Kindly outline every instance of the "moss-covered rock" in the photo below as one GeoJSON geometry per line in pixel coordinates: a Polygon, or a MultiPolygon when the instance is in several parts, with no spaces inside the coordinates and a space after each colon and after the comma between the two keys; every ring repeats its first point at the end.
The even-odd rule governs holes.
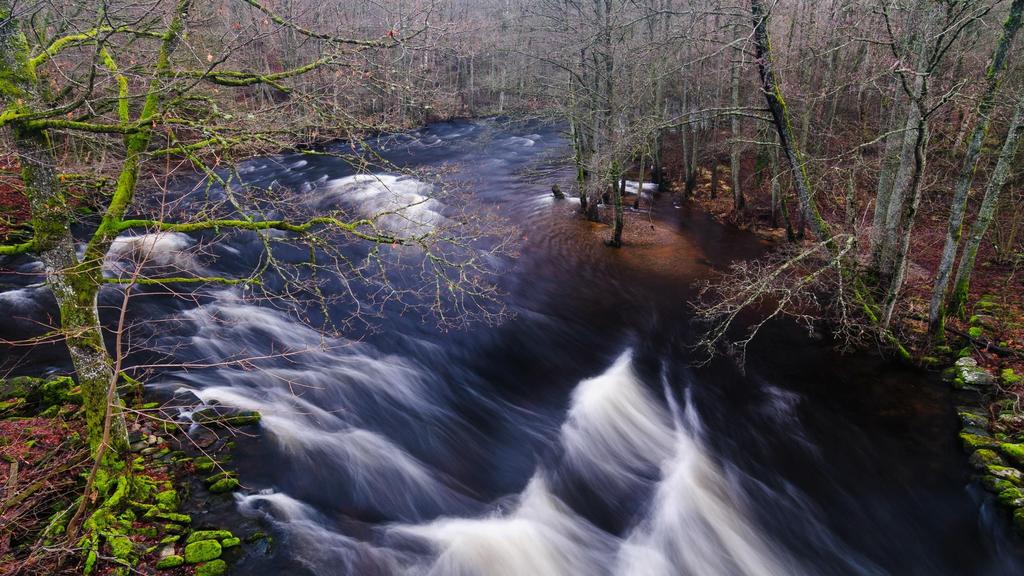
{"type": "Polygon", "coordinates": [[[990,423],[989,418],[980,414],[963,410],[958,410],[958,415],[963,426],[981,429],[987,429],[990,423]]]}
{"type": "Polygon", "coordinates": [[[202,472],[209,472],[213,470],[215,466],[215,461],[209,457],[204,455],[198,457],[193,460],[193,465],[197,471],[202,472]]]}
{"type": "Polygon", "coordinates": [[[996,494],[1000,493],[1015,486],[1012,483],[1006,480],[990,475],[986,475],[981,478],[981,485],[989,492],[996,494]]]}
{"type": "Polygon", "coordinates": [[[178,494],[174,489],[158,492],[154,497],[155,500],[159,509],[165,512],[172,512],[177,509],[179,502],[178,494]]]}
{"type": "Polygon", "coordinates": [[[1019,466],[1024,465],[1024,444],[1015,444],[1005,443],[1000,445],[999,450],[1003,454],[1014,464],[1019,466]]]}
{"type": "Polygon", "coordinates": [[[215,540],[203,540],[187,544],[184,551],[184,556],[186,563],[192,564],[209,561],[219,558],[222,552],[222,548],[219,542],[215,540]]]}
{"type": "Polygon", "coordinates": [[[179,555],[169,555],[159,560],[156,565],[156,569],[169,569],[178,567],[185,564],[185,558],[179,555]]]}
{"type": "Polygon", "coordinates": [[[198,530],[189,535],[186,540],[186,544],[190,544],[197,541],[208,540],[225,540],[234,536],[229,530],[198,530]]]}
{"type": "Polygon", "coordinates": [[[241,541],[238,537],[232,537],[231,538],[227,538],[221,541],[222,548],[225,549],[232,548],[240,545],[241,541]]]}
{"type": "Polygon", "coordinates": [[[1024,508],[1018,508],[1013,515],[1013,523],[1016,530],[1019,534],[1024,535],[1024,508]]]}
{"type": "Polygon", "coordinates": [[[236,478],[230,477],[225,477],[211,484],[208,489],[211,493],[218,494],[234,491],[240,487],[240,483],[236,478]]]}
{"type": "Polygon", "coordinates": [[[959,435],[965,450],[972,453],[976,450],[983,448],[998,448],[1001,443],[997,440],[990,437],[962,432],[959,435]]]}
{"type": "Polygon", "coordinates": [[[1014,385],[1019,383],[1024,380],[1024,376],[1016,374],[1012,368],[1005,368],[1000,372],[1000,377],[1004,384],[1009,385],[1014,385]]]}
{"type": "Polygon", "coordinates": [[[989,474],[996,477],[1007,481],[1016,486],[1020,486],[1024,485],[1024,473],[1014,468],[994,465],[990,465],[986,469],[989,474]]]}
{"type": "Polygon", "coordinates": [[[225,561],[221,560],[214,560],[197,567],[195,574],[195,576],[223,576],[227,571],[227,565],[225,561]]]}
{"type": "Polygon", "coordinates": [[[1024,505],[1024,495],[1018,487],[1011,487],[999,493],[997,499],[1000,505],[1010,508],[1018,508],[1024,505]]]}
{"type": "Polygon", "coordinates": [[[978,449],[969,457],[969,462],[975,469],[984,470],[991,465],[1003,465],[1004,463],[1000,456],[997,453],[990,449],[978,449]]]}
{"type": "Polygon", "coordinates": [[[126,535],[116,534],[108,538],[108,543],[110,547],[111,555],[117,559],[129,563],[135,558],[135,545],[126,535]]]}

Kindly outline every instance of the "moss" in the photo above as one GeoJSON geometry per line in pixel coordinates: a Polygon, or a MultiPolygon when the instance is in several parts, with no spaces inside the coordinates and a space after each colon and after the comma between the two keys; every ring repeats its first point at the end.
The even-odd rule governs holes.
{"type": "Polygon", "coordinates": [[[227,571],[227,565],[225,561],[221,560],[213,560],[196,568],[195,576],[223,576],[227,571]]]}
{"type": "Polygon", "coordinates": [[[998,440],[988,437],[962,432],[960,434],[960,438],[966,451],[970,452],[982,448],[997,448],[1000,443],[998,440]]]}
{"type": "Polygon", "coordinates": [[[983,328],[979,326],[971,326],[968,330],[968,334],[971,338],[978,339],[982,337],[983,333],[983,328]]]}
{"type": "Polygon", "coordinates": [[[970,464],[976,468],[984,471],[989,465],[1003,465],[1004,463],[998,454],[992,450],[988,449],[979,449],[972,454],[969,460],[970,464]]]}
{"type": "Polygon", "coordinates": [[[154,498],[160,510],[167,512],[171,512],[177,509],[179,504],[179,500],[177,492],[173,490],[167,490],[157,493],[154,498]]]}
{"type": "Polygon", "coordinates": [[[1024,535],[1024,508],[1018,508],[1013,515],[1013,523],[1016,530],[1019,534],[1024,535]]]}
{"type": "Polygon", "coordinates": [[[222,550],[220,543],[215,540],[203,540],[186,545],[184,552],[185,561],[190,564],[210,561],[220,557],[222,550]]]}
{"type": "Polygon", "coordinates": [[[1016,487],[1012,487],[1000,492],[997,496],[997,500],[1000,505],[1011,508],[1017,508],[1024,505],[1024,494],[1016,487]]]}
{"type": "Polygon", "coordinates": [[[1006,480],[990,475],[986,475],[981,478],[981,485],[988,491],[997,494],[1015,486],[1012,483],[1006,480]]]}
{"type": "Polygon", "coordinates": [[[197,541],[208,540],[223,540],[233,538],[234,535],[228,530],[199,530],[190,534],[186,541],[186,544],[190,544],[197,541]]]}
{"type": "Polygon", "coordinates": [[[213,470],[215,466],[215,461],[207,456],[201,456],[193,459],[193,464],[196,470],[202,472],[208,472],[213,470]]]}
{"type": "Polygon", "coordinates": [[[1024,484],[1024,475],[1018,470],[1014,468],[994,465],[990,465],[986,469],[990,475],[1007,481],[1017,486],[1024,484]]]}
{"type": "Polygon", "coordinates": [[[129,563],[134,556],[134,544],[127,536],[121,535],[114,535],[107,540],[110,546],[112,557],[129,563]]]}
{"type": "Polygon", "coordinates": [[[211,484],[208,489],[212,493],[217,494],[224,493],[236,490],[240,485],[239,481],[235,478],[229,477],[225,477],[211,484]]]}
{"type": "Polygon", "coordinates": [[[962,410],[958,410],[958,415],[963,426],[968,427],[973,427],[981,429],[986,429],[989,425],[989,420],[986,416],[962,410]]]}
{"type": "Polygon", "coordinates": [[[1017,375],[1012,368],[1005,368],[1000,372],[1000,377],[1006,385],[1014,385],[1019,383],[1024,380],[1024,376],[1017,375]]]}
{"type": "Polygon", "coordinates": [[[1000,451],[1007,456],[1010,461],[1017,465],[1024,465],[1024,444],[1013,444],[1005,443],[1000,445],[1000,451]]]}
{"type": "Polygon", "coordinates": [[[222,549],[232,548],[240,545],[241,541],[238,537],[232,537],[231,538],[227,538],[221,541],[222,549]]]}
{"type": "Polygon", "coordinates": [[[159,560],[156,565],[156,569],[167,569],[179,567],[185,563],[185,559],[179,555],[169,555],[159,560]]]}
{"type": "Polygon", "coordinates": [[[94,550],[90,550],[86,556],[83,569],[83,575],[88,576],[94,572],[96,563],[98,558],[96,553],[94,550]]]}

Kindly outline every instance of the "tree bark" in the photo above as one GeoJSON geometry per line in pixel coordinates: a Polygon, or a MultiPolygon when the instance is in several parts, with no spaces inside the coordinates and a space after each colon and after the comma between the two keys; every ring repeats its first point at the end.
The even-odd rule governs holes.
{"type": "Polygon", "coordinates": [[[1006,181],[1010,174],[1024,128],[1024,95],[1017,102],[1009,130],[992,175],[987,185],[978,215],[972,226],[961,256],[954,282],[954,288],[950,297],[949,309],[961,317],[966,317],[965,308],[973,269],[979,248],[997,209],[999,197],[1006,181]]]}
{"type": "MultiPolygon", "coordinates": [[[[733,198],[733,209],[738,212],[743,210],[745,206],[745,201],[741,185],[741,144],[739,140],[739,115],[733,114],[730,119],[730,123],[732,140],[730,148],[730,164],[733,198]]],[[[739,109],[739,83],[740,77],[739,64],[733,64],[731,74],[731,102],[734,109],[739,109]]]]}
{"type": "Polygon", "coordinates": [[[781,91],[774,74],[774,66],[768,29],[768,15],[762,0],[751,0],[751,10],[754,27],[754,42],[762,89],[779,137],[779,143],[792,171],[794,186],[804,220],[809,224],[817,237],[826,243],[833,252],[836,250],[831,231],[817,209],[801,153],[793,137],[792,125],[781,91]]]}
{"type": "Polygon", "coordinates": [[[968,144],[963,163],[954,191],[943,252],[936,274],[929,311],[929,330],[933,335],[941,336],[945,314],[945,298],[950,276],[959,246],[968,193],[974,177],[984,140],[988,133],[991,113],[995,104],[995,99],[1015,36],[1021,25],[1024,0],[1014,0],[1009,15],[1003,26],[1003,32],[994,50],[991,62],[986,72],[986,89],[977,107],[977,123],[968,144]]]}

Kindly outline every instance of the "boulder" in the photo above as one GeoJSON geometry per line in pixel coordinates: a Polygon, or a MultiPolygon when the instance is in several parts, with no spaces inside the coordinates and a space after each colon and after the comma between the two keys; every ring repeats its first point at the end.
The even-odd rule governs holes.
{"type": "Polygon", "coordinates": [[[184,552],[184,556],[186,563],[193,564],[210,561],[219,558],[222,552],[222,548],[219,542],[215,540],[202,540],[186,545],[184,552]]]}

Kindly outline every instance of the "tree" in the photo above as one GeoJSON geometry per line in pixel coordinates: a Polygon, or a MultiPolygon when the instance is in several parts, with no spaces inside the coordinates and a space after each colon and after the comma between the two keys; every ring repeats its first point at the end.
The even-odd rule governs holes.
{"type": "MultiPolygon", "coordinates": [[[[219,7],[251,14],[251,24],[234,23],[225,36],[190,27],[212,7],[184,0],[154,6],[129,3],[98,5],[89,25],[75,5],[29,5],[0,0],[0,127],[16,148],[22,190],[30,206],[29,236],[0,246],[0,255],[34,254],[43,264],[45,280],[59,307],[59,332],[67,348],[82,395],[90,448],[97,463],[88,487],[98,493],[83,496],[79,514],[91,503],[102,510],[115,485],[122,503],[131,495],[130,467],[123,465],[127,442],[119,389],[127,376],[120,356],[107,349],[97,303],[103,289],[130,291],[148,285],[240,285],[267,291],[264,278],[286,286],[277,297],[287,298],[302,294],[323,301],[318,284],[327,276],[379,282],[377,293],[398,297],[387,285],[388,254],[406,250],[418,255],[437,292],[414,303],[455,319],[475,297],[488,298],[491,288],[461,218],[439,222],[418,217],[417,199],[368,210],[358,206],[317,212],[247,186],[226,165],[241,155],[302,143],[325,128],[324,122],[346,117],[318,87],[299,82],[317,73],[354,71],[369,84],[377,81],[364,59],[372,53],[404,45],[426,29],[422,22],[431,8],[411,13],[394,27],[365,38],[312,29],[294,18],[280,15],[257,0],[236,0],[219,7]],[[264,261],[246,277],[230,278],[189,274],[148,276],[107,271],[103,266],[120,238],[142,232],[204,235],[253,234],[264,246],[264,261]],[[159,173],[171,158],[200,173],[208,191],[215,186],[223,196],[208,196],[183,211],[160,199],[159,188],[139,184],[159,173]],[[296,62],[261,70],[244,65],[251,43],[271,40],[277,34],[316,44],[313,57],[290,53],[296,62]],[[79,200],[70,182],[83,179],[99,183],[101,196],[79,200]],[[35,10],[53,9],[57,29],[34,29],[35,10]],[[302,247],[308,256],[293,262],[277,256],[284,244],[302,247]],[[358,262],[341,248],[353,242],[369,246],[358,262]],[[78,218],[83,201],[100,205],[98,218],[78,218]],[[85,227],[85,248],[78,253],[72,224],[85,227]],[[267,87],[271,101],[250,98],[253,87],[267,87]],[[59,170],[72,163],[84,171],[73,178],[59,170]],[[58,154],[69,147],[81,156],[58,154]]],[[[348,117],[343,129],[354,137],[377,126],[348,117]]],[[[102,531],[103,516],[95,516],[90,529],[102,531]]],[[[348,154],[353,165],[366,164],[366,158],[348,154]]]]}
{"type": "Polygon", "coordinates": [[[1005,69],[1015,37],[1021,26],[1024,13],[1024,0],[1015,0],[1010,7],[1010,14],[1003,24],[1003,32],[997,43],[985,75],[986,84],[984,92],[977,106],[977,122],[966,151],[951,203],[949,220],[944,247],[936,275],[929,312],[929,331],[940,338],[943,334],[946,291],[959,244],[968,194],[981,153],[982,145],[988,130],[997,92],[1005,69]]]}

